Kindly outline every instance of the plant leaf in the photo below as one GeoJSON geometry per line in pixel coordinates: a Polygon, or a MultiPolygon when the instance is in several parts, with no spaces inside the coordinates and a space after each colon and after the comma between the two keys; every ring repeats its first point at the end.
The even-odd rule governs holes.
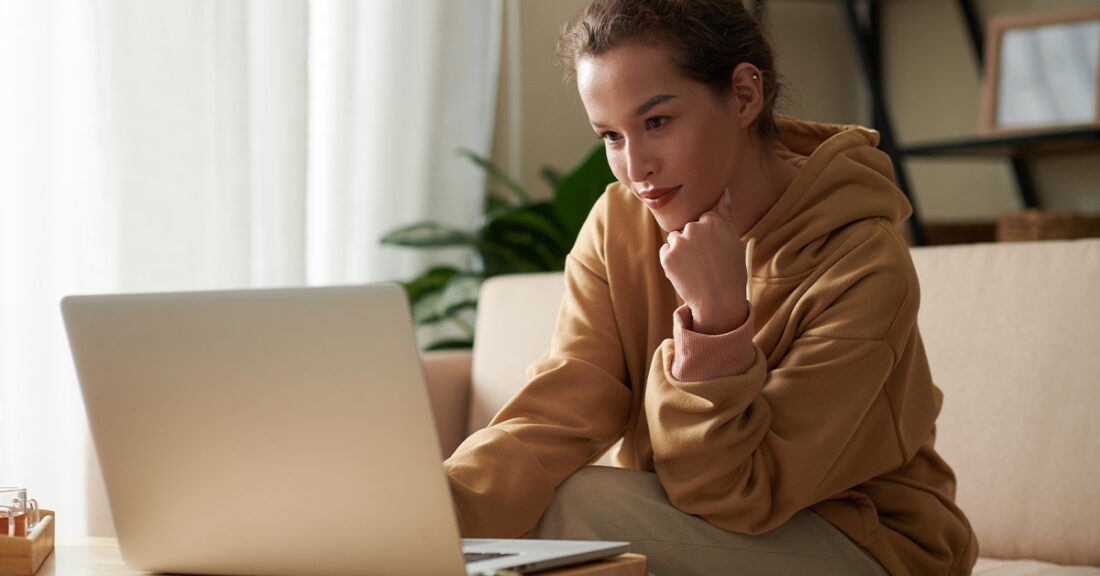
{"type": "Polygon", "coordinates": [[[467,231],[445,226],[435,222],[420,222],[393,231],[385,235],[381,240],[383,244],[422,248],[438,247],[471,246],[475,244],[478,238],[472,233],[467,231]]]}
{"type": "MultiPolygon", "coordinates": [[[[417,327],[451,320],[472,335],[472,327],[463,318],[463,313],[476,307],[481,285],[485,278],[500,274],[560,270],[591,207],[614,179],[601,146],[597,146],[571,173],[564,174],[552,168],[544,168],[540,175],[554,187],[554,199],[550,202],[532,202],[523,187],[487,160],[468,150],[458,151],[486,170],[491,179],[509,190],[508,196],[491,192],[486,196],[483,217],[473,233],[434,222],[419,222],[391,232],[382,239],[383,244],[423,248],[466,246],[473,248],[476,273],[469,273],[451,266],[437,266],[404,283],[417,327]]],[[[425,349],[469,348],[473,339],[460,337],[431,342],[425,349]]]]}
{"type": "Polygon", "coordinates": [[[473,344],[473,339],[444,339],[432,343],[424,348],[425,351],[447,350],[458,349],[465,349],[472,348],[473,344]]]}
{"type": "Polygon", "coordinates": [[[459,269],[449,266],[437,266],[431,268],[424,272],[419,276],[410,281],[402,283],[406,290],[410,303],[415,304],[423,295],[433,291],[442,290],[452,278],[460,273],[459,269]]]}
{"type": "Polygon", "coordinates": [[[443,292],[441,288],[424,294],[415,302],[411,304],[414,324],[420,326],[435,323],[445,319],[438,314],[438,304],[443,292]]]}
{"type": "Polygon", "coordinates": [[[575,240],[590,210],[609,184],[616,180],[608,164],[604,145],[597,145],[581,162],[577,167],[564,178],[555,190],[553,204],[555,213],[562,225],[569,241],[570,247],[575,240]]]}
{"type": "Polygon", "coordinates": [[[554,214],[552,205],[544,202],[497,214],[480,232],[479,253],[485,266],[484,273],[488,276],[518,272],[560,270],[564,268],[565,257],[571,246],[554,214]]]}
{"type": "Polygon", "coordinates": [[[465,148],[458,149],[459,154],[465,156],[484,169],[489,177],[503,185],[514,194],[518,202],[522,204],[526,204],[530,202],[529,196],[521,185],[488,160],[465,148]]]}
{"type": "Polygon", "coordinates": [[[540,176],[547,182],[552,189],[556,189],[565,177],[565,175],[559,170],[553,167],[548,166],[544,166],[540,172],[540,176]]]}
{"type": "Polygon", "coordinates": [[[567,252],[571,246],[571,242],[566,238],[563,228],[557,217],[551,203],[541,202],[497,213],[488,221],[487,226],[490,235],[501,233],[520,233],[540,237],[546,240],[551,247],[563,253],[567,252]]]}
{"type": "Polygon", "coordinates": [[[437,313],[442,319],[453,315],[464,309],[471,308],[476,308],[481,284],[485,278],[473,275],[460,275],[451,278],[442,292],[436,306],[437,313]]]}
{"type": "Polygon", "coordinates": [[[487,215],[500,210],[506,210],[511,206],[503,199],[491,193],[487,193],[484,205],[484,214],[487,215]]]}
{"type": "Polygon", "coordinates": [[[484,267],[484,276],[489,277],[504,274],[545,271],[549,270],[540,254],[535,249],[509,242],[505,239],[500,242],[485,240],[477,246],[481,255],[484,267]]]}

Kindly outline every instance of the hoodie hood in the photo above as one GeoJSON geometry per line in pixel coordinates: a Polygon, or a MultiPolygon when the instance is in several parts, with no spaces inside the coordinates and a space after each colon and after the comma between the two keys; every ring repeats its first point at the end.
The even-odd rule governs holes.
{"type": "Polygon", "coordinates": [[[893,165],[888,155],[876,147],[879,141],[879,132],[861,127],[808,122],[777,115],[776,120],[780,134],[776,147],[781,157],[801,169],[786,191],[760,220],[743,237],[755,243],[755,262],[771,262],[767,270],[754,270],[755,274],[789,276],[814,267],[821,251],[841,231],[860,221],[879,219],[895,225],[905,220],[912,212],[911,205],[894,183],[893,165]]]}

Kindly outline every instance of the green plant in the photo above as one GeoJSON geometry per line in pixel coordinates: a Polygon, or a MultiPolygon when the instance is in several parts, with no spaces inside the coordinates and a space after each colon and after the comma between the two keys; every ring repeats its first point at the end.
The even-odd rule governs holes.
{"type": "Polygon", "coordinates": [[[614,177],[608,165],[602,144],[587,155],[571,172],[563,174],[549,167],[542,169],[541,176],[554,188],[551,200],[534,201],[522,186],[489,161],[467,150],[459,151],[485,170],[490,180],[481,220],[477,228],[471,231],[450,227],[431,221],[415,223],[390,232],[381,239],[382,244],[427,249],[462,246],[472,250],[472,261],[469,271],[450,266],[435,266],[403,284],[407,292],[416,326],[450,323],[461,330],[463,337],[430,342],[424,349],[465,348],[472,346],[475,329],[462,315],[476,308],[480,285],[486,278],[504,274],[560,270],[592,206],[614,177]]]}

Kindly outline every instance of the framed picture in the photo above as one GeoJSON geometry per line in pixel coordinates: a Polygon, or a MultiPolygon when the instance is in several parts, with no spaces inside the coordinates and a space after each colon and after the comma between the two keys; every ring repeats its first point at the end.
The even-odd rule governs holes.
{"type": "Polygon", "coordinates": [[[1100,8],[1070,12],[1022,15],[997,18],[988,25],[985,82],[983,89],[981,112],[982,133],[999,134],[1081,126],[1100,126],[1100,8]]]}

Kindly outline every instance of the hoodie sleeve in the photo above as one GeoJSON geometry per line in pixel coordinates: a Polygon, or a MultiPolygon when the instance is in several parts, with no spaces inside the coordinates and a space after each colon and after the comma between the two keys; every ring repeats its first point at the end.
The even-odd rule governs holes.
{"type": "Polygon", "coordinates": [[[564,297],[548,353],[528,369],[528,383],[495,417],[489,427],[471,435],[445,463],[463,535],[469,537],[519,537],[533,528],[552,499],[556,486],[576,470],[599,455],[621,437],[631,412],[632,398],[606,276],[600,267],[587,265],[584,260],[600,257],[598,249],[606,203],[601,200],[586,223],[574,252],[585,253],[585,259],[570,255],[566,264],[564,297]]]}
{"type": "Polygon", "coordinates": [[[779,526],[796,513],[897,467],[907,461],[929,435],[938,407],[918,410],[922,417],[897,418],[899,403],[910,401],[908,382],[921,381],[924,363],[907,361],[909,347],[920,345],[915,337],[919,289],[905,248],[883,230],[850,249],[818,277],[799,303],[804,312],[783,358],[770,358],[757,346],[754,361],[745,373],[703,381],[683,382],[673,376],[676,345],[672,339],[665,340],[652,360],[644,401],[653,446],[655,469],[674,506],[734,532],[759,534],[779,526]]]}

